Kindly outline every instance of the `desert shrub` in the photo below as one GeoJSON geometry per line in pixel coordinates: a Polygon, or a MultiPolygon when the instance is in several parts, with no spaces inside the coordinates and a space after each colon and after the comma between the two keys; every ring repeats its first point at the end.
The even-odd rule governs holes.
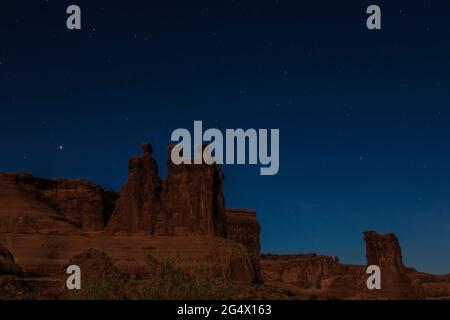
{"type": "Polygon", "coordinates": [[[0,300],[21,299],[26,299],[31,291],[25,283],[19,279],[11,276],[0,276],[0,300]]]}
{"type": "Polygon", "coordinates": [[[149,256],[149,270],[148,274],[137,286],[132,298],[138,299],[161,300],[175,300],[186,299],[190,300],[213,299],[225,299],[230,297],[236,290],[235,285],[221,275],[218,275],[206,265],[197,265],[189,270],[181,269],[179,259],[171,257],[165,257],[157,261],[153,258],[149,256]]]}
{"type": "MultiPolygon", "coordinates": [[[[149,300],[179,300],[186,299],[191,300],[214,299],[220,300],[229,298],[237,292],[235,285],[227,279],[226,274],[218,270],[214,270],[206,262],[198,263],[189,268],[183,266],[178,256],[160,256],[156,259],[149,255],[146,260],[147,271],[138,278],[133,280],[126,274],[119,270],[105,253],[91,249],[71,259],[70,264],[78,265],[83,271],[81,279],[82,289],[70,291],[64,290],[66,294],[65,299],[102,300],[128,299],[149,300]]],[[[68,276],[63,272],[63,286],[68,276]]]]}
{"type": "MultiPolygon", "coordinates": [[[[100,300],[110,300],[126,298],[126,288],[128,280],[128,275],[120,271],[113,263],[110,257],[103,252],[91,249],[71,259],[69,263],[79,266],[83,272],[81,278],[81,290],[76,290],[70,291],[64,290],[67,294],[67,299],[100,300]]],[[[63,282],[63,286],[65,286],[67,276],[64,269],[62,274],[63,282]]]]}

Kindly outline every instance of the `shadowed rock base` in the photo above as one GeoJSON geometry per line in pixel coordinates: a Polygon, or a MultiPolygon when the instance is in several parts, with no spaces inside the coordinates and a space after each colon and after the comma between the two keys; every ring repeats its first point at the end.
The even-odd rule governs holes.
{"type": "Polygon", "coordinates": [[[0,246],[0,275],[14,275],[19,276],[23,274],[22,268],[18,266],[15,262],[13,255],[6,248],[1,245],[0,246]]]}
{"type": "Polygon", "coordinates": [[[245,247],[234,242],[223,238],[187,237],[160,237],[138,236],[97,236],[93,237],[81,236],[53,236],[31,235],[0,235],[0,243],[4,243],[14,254],[16,261],[23,269],[27,275],[46,276],[55,274],[68,263],[69,259],[91,248],[97,249],[104,252],[113,259],[114,263],[122,270],[133,275],[138,275],[145,272],[145,262],[149,255],[157,259],[175,259],[180,267],[187,270],[200,263],[204,264],[222,275],[226,275],[230,280],[239,282],[252,283],[255,277],[252,260],[245,247]]]}

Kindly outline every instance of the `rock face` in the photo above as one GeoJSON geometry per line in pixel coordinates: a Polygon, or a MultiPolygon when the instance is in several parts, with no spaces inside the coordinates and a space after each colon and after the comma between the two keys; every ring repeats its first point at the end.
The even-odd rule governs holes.
{"type": "Polygon", "coordinates": [[[373,231],[368,231],[363,233],[366,244],[366,255],[368,265],[376,265],[380,267],[382,275],[381,279],[382,289],[380,292],[384,297],[399,298],[416,298],[419,293],[414,289],[410,280],[407,275],[407,271],[403,263],[401,250],[399,242],[396,236],[392,234],[381,235],[373,231]]]}
{"type": "MultiPolygon", "coordinates": [[[[226,226],[225,203],[223,193],[223,183],[224,177],[223,173],[218,165],[194,164],[191,165],[187,164],[177,165],[173,164],[169,156],[168,164],[168,175],[163,184],[163,189],[162,198],[164,203],[164,207],[170,219],[170,235],[181,235],[226,236],[226,226]]],[[[169,155],[172,149],[169,148],[169,155]]]]}
{"type": "Polygon", "coordinates": [[[408,270],[408,276],[412,283],[416,291],[416,292],[420,293],[422,297],[429,299],[441,299],[450,300],[450,274],[446,275],[434,275],[422,273],[415,270],[408,270]]]}
{"type": "Polygon", "coordinates": [[[35,195],[66,218],[72,224],[84,231],[98,231],[102,230],[108,221],[111,215],[117,195],[112,192],[106,192],[101,187],[86,180],[81,179],[73,180],[62,179],[54,180],[41,179],[26,175],[22,175],[17,178],[18,185],[24,190],[35,195]]]}
{"type": "Polygon", "coordinates": [[[129,160],[128,171],[128,180],[120,193],[120,199],[107,227],[105,232],[115,234],[147,234],[156,235],[169,233],[169,223],[168,218],[162,206],[161,199],[161,181],[158,175],[158,169],[156,161],[153,159],[152,148],[149,144],[143,144],[144,155],[140,157],[134,157],[129,160]]]}
{"type": "Polygon", "coordinates": [[[112,192],[107,192],[97,185],[84,180],[68,180],[64,179],[54,180],[37,178],[26,174],[0,174],[0,233],[34,233],[71,234],[80,231],[99,231],[103,229],[111,214],[117,195],[112,192]]]}
{"type": "Polygon", "coordinates": [[[335,276],[340,266],[339,262],[331,257],[313,254],[279,255],[267,254],[262,256],[264,269],[263,270],[264,278],[269,281],[279,281],[297,286],[302,289],[314,289],[323,290],[326,280],[335,276]]]}
{"type": "Polygon", "coordinates": [[[366,272],[367,266],[349,265],[341,264],[338,259],[314,254],[292,255],[262,255],[261,262],[261,269],[265,282],[283,288],[288,288],[296,294],[307,298],[312,296],[325,299],[335,298],[342,299],[414,299],[450,297],[450,276],[436,276],[419,273],[413,269],[405,267],[402,260],[402,255],[399,241],[394,234],[381,235],[373,231],[366,231],[364,235],[366,246],[367,265],[378,265],[381,269],[381,290],[368,290],[366,283],[369,276],[366,272]]]}
{"type": "Polygon", "coordinates": [[[15,262],[13,255],[4,247],[0,244],[0,275],[14,275],[19,276],[23,274],[22,270],[15,262]]]}
{"type": "MultiPolygon", "coordinates": [[[[26,233],[71,234],[79,232],[96,232],[104,230],[108,234],[128,235],[139,234],[158,235],[227,237],[227,220],[223,190],[224,175],[218,165],[175,165],[168,159],[168,177],[162,182],[159,177],[157,164],[152,155],[152,147],[148,144],[143,144],[144,155],[129,159],[128,179],[119,195],[113,192],[104,191],[100,186],[81,179],[73,180],[61,179],[55,180],[43,179],[24,174],[0,174],[0,233],[26,233]]],[[[259,251],[259,227],[254,213],[243,214],[239,216],[235,212],[230,218],[230,238],[247,246],[255,257],[259,251]]]]}
{"type": "Polygon", "coordinates": [[[261,268],[265,282],[283,287],[286,287],[299,294],[304,293],[314,296],[324,298],[350,298],[356,296],[363,291],[364,278],[363,280],[364,268],[360,266],[344,265],[340,263],[337,258],[312,254],[282,255],[276,255],[268,254],[262,256],[261,268]]]}
{"type": "Polygon", "coordinates": [[[217,165],[174,165],[169,158],[168,163],[168,178],[162,182],[159,177],[157,165],[152,155],[152,147],[148,144],[143,145],[144,156],[131,158],[129,162],[129,175],[128,180],[120,193],[120,198],[117,206],[105,231],[114,234],[140,234],[186,236],[219,236],[224,237],[226,233],[226,221],[223,192],[223,173],[217,165]]]}
{"type": "Polygon", "coordinates": [[[100,249],[108,253],[130,272],[140,269],[139,256],[144,257],[148,254],[137,243],[151,247],[158,247],[163,252],[178,251],[185,247],[179,243],[188,242],[186,249],[192,257],[184,256],[185,261],[209,261],[212,268],[236,281],[252,283],[261,281],[259,269],[259,226],[254,212],[230,210],[230,234],[227,239],[227,220],[223,190],[224,175],[218,165],[174,165],[169,159],[167,179],[162,182],[158,175],[158,168],[152,153],[152,147],[147,143],[142,146],[144,155],[129,159],[128,179],[119,194],[104,191],[101,187],[85,180],[52,180],[36,178],[25,174],[0,174],[0,236],[12,249],[27,275],[48,275],[67,262],[68,258],[90,248],[100,249]],[[113,243],[121,248],[118,252],[110,249],[113,243]],[[158,240],[151,236],[165,236],[158,240]]]}
{"type": "Polygon", "coordinates": [[[254,283],[256,277],[252,259],[245,247],[233,241],[218,237],[182,237],[162,236],[154,237],[146,235],[122,236],[110,236],[102,235],[94,236],[64,235],[26,235],[0,234],[0,242],[5,244],[13,254],[17,262],[27,275],[46,276],[57,273],[68,264],[69,259],[92,248],[102,251],[112,258],[117,267],[130,274],[139,274],[146,271],[146,260],[149,255],[162,260],[169,258],[177,261],[182,268],[188,270],[194,270],[200,264],[205,264],[215,274],[226,275],[230,280],[249,284],[254,283]]]}
{"type": "MultiPolygon", "coordinates": [[[[128,179],[119,194],[105,191],[99,186],[85,180],[43,179],[24,174],[0,174],[0,241],[8,250],[0,245],[0,281],[9,278],[15,280],[0,283],[0,297],[3,288],[11,288],[8,297],[28,297],[28,277],[47,277],[61,272],[61,268],[72,262],[83,264],[83,268],[94,271],[91,279],[97,279],[99,274],[111,272],[120,278],[122,270],[136,279],[148,273],[147,259],[149,255],[160,261],[174,258],[182,271],[188,275],[198,273],[199,264],[206,265],[210,276],[228,280],[248,286],[265,282],[265,286],[253,286],[249,292],[254,297],[260,297],[257,291],[264,287],[264,296],[271,297],[271,288],[275,288],[275,296],[303,299],[319,298],[328,299],[450,299],[450,276],[436,276],[421,273],[404,266],[399,241],[394,234],[381,235],[373,231],[365,232],[367,264],[381,266],[382,290],[368,291],[366,284],[366,266],[344,265],[336,258],[311,254],[287,255],[260,255],[260,227],[254,211],[241,209],[225,209],[223,173],[218,165],[174,165],[169,158],[167,178],[162,182],[158,175],[158,168],[150,144],[143,144],[143,156],[130,158],[128,168],[128,179]],[[16,278],[24,272],[27,278],[16,278]]],[[[49,297],[47,290],[59,298],[64,297],[49,287],[45,290],[39,278],[30,287],[38,297],[49,297]]],[[[112,281],[105,279],[105,288],[112,281]]]]}
{"type": "MultiPolygon", "coordinates": [[[[101,251],[93,249],[89,249],[69,259],[68,265],[76,265],[82,270],[81,285],[81,290],[69,291],[65,290],[65,292],[68,296],[68,298],[85,299],[92,299],[92,298],[105,300],[118,299],[122,299],[126,298],[125,293],[125,287],[128,279],[128,275],[117,268],[110,257],[105,253],[101,251]]],[[[65,271],[66,267],[60,271],[63,284],[67,278],[67,275],[65,271]]]]}
{"type": "Polygon", "coordinates": [[[227,238],[237,242],[245,246],[249,252],[253,260],[255,268],[255,272],[257,275],[257,282],[262,282],[263,280],[260,271],[260,226],[256,216],[256,212],[251,210],[241,209],[226,209],[226,222],[227,238]]]}
{"type": "Polygon", "coordinates": [[[364,231],[364,237],[366,244],[366,256],[368,265],[378,265],[382,270],[384,272],[398,273],[405,272],[405,267],[403,264],[401,249],[400,244],[396,236],[392,234],[381,235],[374,231],[364,231]]]}
{"type": "Polygon", "coordinates": [[[77,233],[78,229],[65,217],[64,213],[60,212],[47,201],[41,197],[38,192],[27,190],[22,182],[25,179],[29,180],[34,179],[30,176],[21,174],[0,174],[0,233],[10,233],[21,234],[25,233],[60,234],[77,233]]]}

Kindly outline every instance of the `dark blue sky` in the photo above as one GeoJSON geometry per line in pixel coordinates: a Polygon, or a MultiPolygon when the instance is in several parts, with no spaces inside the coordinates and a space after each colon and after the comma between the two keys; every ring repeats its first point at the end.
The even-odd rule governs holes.
{"type": "Polygon", "coordinates": [[[0,171],[22,171],[45,177],[85,177],[108,188],[119,189],[126,179],[128,157],[140,153],[140,144],[148,139],[154,146],[162,177],[166,174],[165,164],[171,131],[179,127],[192,128],[194,120],[203,120],[205,127],[228,128],[280,128],[280,173],[275,177],[259,176],[259,167],[225,166],[227,205],[233,207],[247,207],[257,209],[262,228],[262,246],[264,252],[314,252],[338,256],[346,263],[365,262],[362,230],[373,229],[382,232],[395,232],[401,240],[406,263],[424,271],[439,273],[450,273],[450,92],[450,27],[448,23],[450,5],[448,1],[329,1],[94,1],[5,1],[0,8],[0,140],[1,146],[0,171]],[[370,32],[365,27],[367,5],[375,3],[382,8],[382,31],[370,32]],[[66,7],[76,3],[82,8],[82,31],[66,30],[66,7]]]}

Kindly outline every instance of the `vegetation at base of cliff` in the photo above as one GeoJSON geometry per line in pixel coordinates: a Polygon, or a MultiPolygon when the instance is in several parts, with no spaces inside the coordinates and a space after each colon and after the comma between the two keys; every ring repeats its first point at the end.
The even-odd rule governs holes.
{"type": "Polygon", "coordinates": [[[157,260],[150,256],[147,259],[147,272],[143,274],[137,279],[132,280],[125,276],[116,269],[111,274],[111,271],[106,273],[97,272],[86,275],[82,281],[83,285],[81,290],[75,290],[70,292],[67,298],[72,299],[103,300],[127,299],[136,300],[197,300],[208,299],[221,300],[226,299],[236,294],[237,288],[233,283],[224,277],[215,275],[207,266],[197,266],[187,271],[181,269],[178,259],[165,257],[157,260]]]}
{"type": "Polygon", "coordinates": [[[231,296],[237,290],[234,284],[224,277],[215,275],[205,266],[197,266],[187,272],[182,271],[178,259],[174,258],[164,258],[157,261],[149,256],[149,272],[142,280],[137,283],[130,297],[132,299],[161,300],[178,300],[185,299],[190,300],[213,299],[225,299],[231,296]]]}
{"type": "Polygon", "coordinates": [[[24,299],[28,298],[28,293],[29,295],[30,290],[23,281],[12,276],[2,276],[0,279],[0,300],[11,300],[24,299]]]}

